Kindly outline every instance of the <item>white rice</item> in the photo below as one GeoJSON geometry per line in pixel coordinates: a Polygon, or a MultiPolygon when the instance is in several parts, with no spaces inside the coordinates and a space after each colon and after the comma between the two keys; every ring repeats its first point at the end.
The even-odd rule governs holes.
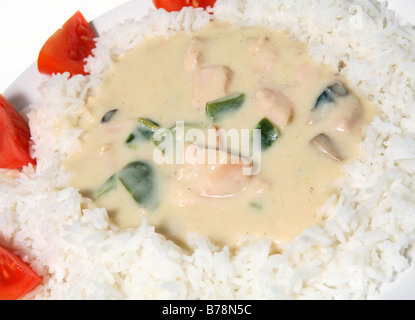
{"type": "Polygon", "coordinates": [[[91,76],[77,76],[68,80],[68,75],[58,75],[44,82],[40,100],[29,108],[29,118],[38,166],[25,169],[21,172],[0,170],[0,243],[14,248],[44,279],[43,284],[25,298],[30,299],[363,299],[377,294],[383,283],[393,281],[397,274],[410,267],[407,250],[414,243],[415,229],[415,80],[414,29],[409,26],[400,26],[385,4],[370,1],[316,0],[289,1],[285,0],[218,0],[213,18],[243,25],[259,25],[286,30],[290,37],[308,43],[311,55],[336,69],[342,60],[345,66],[341,72],[379,107],[381,114],[368,129],[366,139],[362,144],[363,156],[345,168],[344,178],[339,183],[339,196],[329,200],[320,213],[329,218],[323,227],[312,226],[284,248],[284,253],[269,256],[270,241],[250,242],[233,256],[227,248],[218,248],[205,239],[189,239],[193,253],[187,253],[155,232],[154,228],[144,223],[137,229],[119,230],[111,223],[104,209],[81,210],[86,201],[75,189],[67,187],[69,176],[61,168],[66,157],[79,143],[80,131],[75,126],[87,96],[92,94],[114,59],[153,34],[168,35],[181,30],[200,29],[213,17],[204,11],[187,9],[175,14],[152,10],[142,21],[131,20],[115,26],[100,36],[94,58],[87,60],[91,76]]]}

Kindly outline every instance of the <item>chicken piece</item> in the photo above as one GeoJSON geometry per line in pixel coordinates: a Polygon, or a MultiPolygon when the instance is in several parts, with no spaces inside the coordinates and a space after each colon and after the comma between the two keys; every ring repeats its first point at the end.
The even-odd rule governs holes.
{"type": "Polygon", "coordinates": [[[329,123],[333,129],[347,134],[351,134],[355,132],[357,125],[362,118],[363,112],[361,104],[358,98],[353,95],[351,95],[346,98],[342,100],[338,103],[337,108],[333,114],[334,115],[329,115],[329,123]]]}
{"type": "Polygon", "coordinates": [[[224,66],[210,66],[199,70],[194,74],[193,81],[193,97],[192,104],[195,109],[201,109],[205,107],[207,102],[212,101],[225,96],[228,92],[229,87],[232,76],[232,71],[228,68],[224,66]]]}
{"type": "Polygon", "coordinates": [[[278,91],[267,89],[259,89],[256,94],[257,104],[260,109],[262,109],[266,116],[279,127],[286,127],[291,120],[294,106],[291,100],[284,95],[278,91]]]}
{"type": "MultiPolygon", "coordinates": [[[[210,198],[223,197],[232,197],[243,192],[247,188],[252,176],[244,174],[244,169],[252,165],[244,163],[241,157],[231,155],[225,151],[203,149],[197,146],[191,145],[192,149],[186,148],[184,152],[203,151],[207,151],[204,153],[199,153],[198,161],[187,161],[179,167],[176,177],[177,181],[184,185],[186,190],[190,191],[193,195],[210,198]],[[208,155],[208,151],[212,152],[216,158],[214,162],[208,155]]],[[[188,160],[188,154],[186,154],[186,160],[188,160]]]]}
{"type": "Polygon", "coordinates": [[[277,57],[276,52],[270,48],[269,43],[269,38],[265,36],[260,36],[262,37],[250,39],[248,42],[248,53],[254,56],[256,62],[259,69],[263,71],[270,71],[277,57]]]}
{"type": "Polygon", "coordinates": [[[265,36],[262,36],[258,38],[253,38],[248,40],[248,52],[255,55],[265,49],[265,45],[269,40],[269,38],[265,36]]]}
{"type": "Polygon", "coordinates": [[[191,72],[196,70],[200,66],[202,61],[202,57],[201,48],[203,44],[203,42],[202,38],[195,36],[194,36],[190,42],[188,46],[185,54],[183,66],[185,71],[187,72],[191,72]]]}
{"type": "Polygon", "coordinates": [[[294,85],[297,85],[302,84],[309,80],[314,78],[319,71],[317,67],[307,64],[302,64],[298,69],[295,78],[294,85]]]}

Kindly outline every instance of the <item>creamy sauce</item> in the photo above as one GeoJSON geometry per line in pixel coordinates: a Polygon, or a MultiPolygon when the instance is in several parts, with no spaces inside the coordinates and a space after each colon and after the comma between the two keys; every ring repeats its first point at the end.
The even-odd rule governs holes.
{"type": "Polygon", "coordinates": [[[94,201],[95,205],[107,208],[110,218],[121,228],[138,227],[144,216],[147,221],[168,238],[183,244],[189,234],[209,237],[214,243],[236,249],[241,245],[241,237],[268,238],[278,244],[287,243],[304,229],[323,220],[316,212],[333,193],[333,184],[341,175],[341,167],[359,154],[359,143],[363,140],[364,128],[373,118],[374,111],[366,100],[349,91],[347,96],[337,98],[337,106],[329,103],[312,111],[320,94],[330,85],[345,81],[328,68],[312,62],[305,45],[288,39],[283,33],[259,28],[235,28],[218,24],[214,24],[192,35],[183,33],[169,39],[161,38],[150,39],[121,57],[108,72],[105,80],[97,95],[89,98],[86,107],[88,112],[79,124],[84,131],[81,150],[70,157],[66,164],[67,169],[74,172],[72,184],[88,197],[94,198],[97,191],[107,179],[130,163],[138,160],[150,163],[155,170],[158,205],[153,211],[138,204],[118,180],[115,188],[94,201]],[[216,126],[225,129],[253,129],[265,115],[279,127],[280,135],[270,148],[262,152],[260,174],[251,177],[241,176],[237,166],[226,165],[222,167],[184,164],[156,165],[152,159],[155,146],[152,142],[142,141],[129,148],[125,142],[136,126],[138,118],[148,118],[165,128],[170,128],[179,120],[206,128],[213,128],[203,106],[208,102],[235,93],[244,93],[246,98],[240,109],[225,116],[216,126]],[[322,133],[329,137],[341,155],[341,161],[336,161],[317,152],[309,143],[312,139],[322,133]],[[112,109],[118,109],[107,123],[101,122],[103,116],[112,109]],[[351,113],[347,105],[354,105],[357,112],[351,113]]]}

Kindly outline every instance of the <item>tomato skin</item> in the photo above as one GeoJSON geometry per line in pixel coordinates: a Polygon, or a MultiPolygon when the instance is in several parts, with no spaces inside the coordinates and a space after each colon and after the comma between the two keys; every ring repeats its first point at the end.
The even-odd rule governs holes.
{"type": "Polygon", "coordinates": [[[153,0],[154,5],[158,9],[164,9],[169,12],[175,11],[179,11],[184,7],[191,6],[195,8],[201,7],[206,9],[208,6],[213,7],[216,1],[217,0],[153,0]]]}
{"type": "Polygon", "coordinates": [[[30,163],[34,165],[36,164],[35,159],[32,159],[30,155],[30,146],[29,142],[31,136],[29,126],[16,109],[0,94],[0,168],[7,169],[20,169],[30,163]]]}
{"type": "Polygon", "coordinates": [[[6,249],[0,246],[0,300],[15,300],[20,298],[30,292],[42,282],[42,278],[35,273],[31,268],[18,257],[6,249]]]}
{"type": "Polygon", "coordinates": [[[71,76],[79,74],[86,75],[84,68],[85,64],[85,59],[92,54],[92,50],[96,47],[95,39],[96,35],[92,27],[86,20],[79,10],[58,30],[48,39],[40,51],[37,63],[39,72],[45,74],[51,75],[60,73],[69,72],[71,76]]]}

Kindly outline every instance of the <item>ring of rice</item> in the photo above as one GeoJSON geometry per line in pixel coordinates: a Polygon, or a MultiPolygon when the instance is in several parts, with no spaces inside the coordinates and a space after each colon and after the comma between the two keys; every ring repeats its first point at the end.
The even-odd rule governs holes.
{"type": "Polygon", "coordinates": [[[415,179],[415,96],[414,29],[408,26],[400,26],[385,4],[369,1],[311,0],[295,3],[291,1],[219,0],[212,15],[202,10],[189,8],[173,13],[152,10],[144,19],[127,21],[99,36],[95,57],[88,59],[87,69],[92,75],[69,78],[67,74],[54,76],[43,83],[39,101],[29,107],[28,115],[34,143],[34,154],[38,160],[37,168],[29,167],[19,173],[2,170],[0,176],[0,243],[18,248],[18,252],[44,279],[43,284],[25,298],[34,299],[361,299],[378,294],[382,283],[393,281],[397,274],[409,268],[410,262],[407,252],[414,240],[415,230],[415,179]],[[285,30],[294,39],[308,43],[310,52],[317,60],[337,69],[341,62],[341,72],[379,107],[382,114],[373,121],[362,144],[363,156],[344,168],[344,176],[339,183],[339,197],[333,196],[320,211],[329,218],[324,226],[307,229],[283,249],[285,253],[269,255],[270,243],[266,240],[247,244],[233,256],[227,248],[214,247],[207,239],[188,239],[193,252],[186,252],[154,231],[153,227],[144,223],[137,229],[119,230],[110,222],[105,209],[82,210],[85,201],[76,189],[67,186],[69,174],[62,170],[62,162],[79,143],[80,130],[76,128],[76,122],[83,109],[85,98],[93,93],[103,75],[116,58],[151,35],[170,35],[176,32],[202,28],[212,18],[240,25],[258,25],[285,30]]]}

